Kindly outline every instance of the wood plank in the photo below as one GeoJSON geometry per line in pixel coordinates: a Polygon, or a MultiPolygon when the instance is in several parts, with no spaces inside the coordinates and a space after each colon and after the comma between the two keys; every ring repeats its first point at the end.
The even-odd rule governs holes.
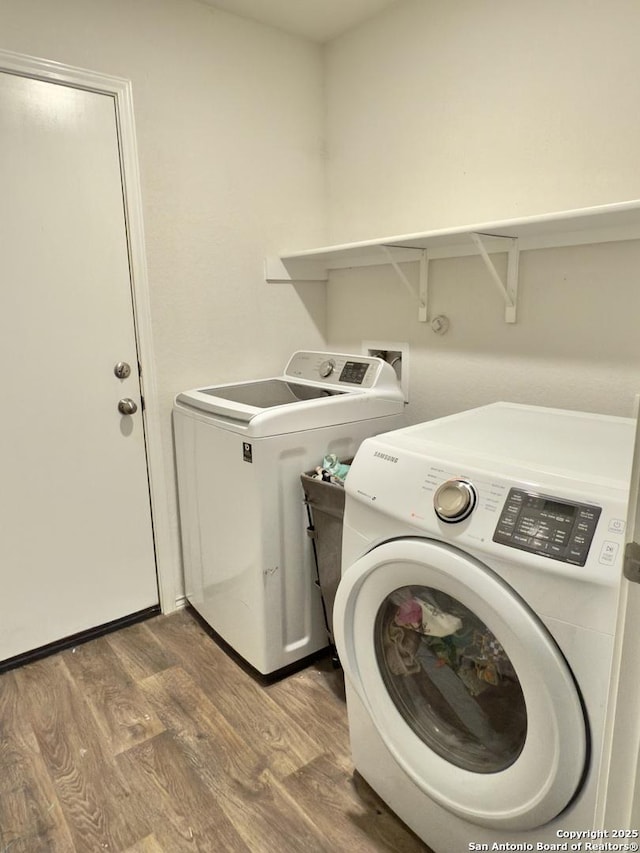
{"type": "Polygon", "coordinates": [[[35,735],[23,712],[14,672],[7,672],[0,677],[0,850],[15,853],[49,853],[54,850],[64,853],[71,853],[74,849],[72,838],[61,810],[53,784],[48,774],[40,753],[35,735]]]}
{"type": "Polygon", "coordinates": [[[336,765],[335,761],[326,756],[322,756],[281,782],[293,801],[310,815],[319,832],[326,840],[330,850],[348,850],[354,853],[368,853],[373,850],[397,853],[430,853],[429,848],[424,844],[391,812],[362,778],[336,765]]]}
{"type": "Polygon", "coordinates": [[[130,846],[149,834],[152,828],[141,819],[139,806],[135,794],[120,773],[104,741],[102,733],[82,695],[77,689],[61,656],[55,655],[15,671],[22,709],[31,722],[47,770],[54,784],[61,807],[77,851],[119,850],[130,846]]]}
{"type": "Polygon", "coordinates": [[[176,853],[199,851],[225,850],[249,853],[241,837],[225,814],[217,800],[190,761],[185,759],[184,745],[170,732],[165,731],[154,738],[123,753],[117,759],[121,770],[143,794],[144,808],[149,823],[155,826],[155,839],[160,848],[176,853]]]}
{"type": "Polygon", "coordinates": [[[268,762],[263,753],[256,749],[256,745],[242,736],[235,725],[231,724],[190,675],[180,668],[175,667],[141,682],[141,687],[166,729],[172,732],[193,751],[208,748],[215,756],[210,769],[221,777],[219,795],[225,795],[227,786],[236,780],[239,784],[258,777],[268,762]]]}
{"type": "Polygon", "coordinates": [[[273,701],[259,680],[241,667],[207,634],[188,612],[184,611],[169,619],[154,621],[151,629],[160,642],[173,654],[181,658],[180,665],[189,673],[243,739],[255,745],[256,750],[270,753],[270,771],[277,777],[287,776],[322,753],[322,748],[295,719],[284,719],[277,703],[273,701]]]}
{"type": "Polygon", "coordinates": [[[127,627],[106,636],[106,640],[117,655],[122,665],[133,681],[139,681],[176,664],[175,658],[162,646],[149,627],[149,623],[145,621],[127,627]]]}
{"type": "Polygon", "coordinates": [[[325,850],[324,840],[306,814],[295,805],[279,786],[270,769],[272,760],[280,768],[279,755],[261,741],[248,741],[221,713],[206,693],[201,690],[190,675],[177,668],[147,679],[142,685],[167,728],[175,734],[183,753],[183,760],[189,763],[206,785],[250,850],[270,853],[274,850],[325,850]]]}
{"type": "Polygon", "coordinates": [[[82,692],[106,738],[112,753],[117,754],[163,731],[163,727],[139,687],[126,672],[106,636],[63,652],[62,657],[78,688],[82,692]]]}
{"type": "Polygon", "coordinates": [[[172,853],[167,849],[163,848],[157,839],[155,835],[152,834],[142,839],[136,844],[122,852],[125,853],[172,853]]]}
{"type": "MultiPolygon", "coordinates": [[[[295,801],[291,798],[278,779],[267,769],[260,776],[260,792],[254,792],[253,796],[241,796],[230,797],[223,802],[223,807],[233,820],[252,853],[273,853],[273,851],[287,851],[287,853],[336,853],[336,849],[327,840],[306,811],[295,801]]],[[[351,849],[348,845],[342,849],[351,849]]]]}
{"type": "Polygon", "coordinates": [[[344,677],[342,671],[333,669],[328,659],[321,659],[311,664],[300,672],[267,687],[266,692],[277,703],[282,713],[296,722],[304,719],[305,729],[321,747],[323,752],[331,752],[337,755],[350,756],[350,749],[347,714],[344,696],[344,677]]]}

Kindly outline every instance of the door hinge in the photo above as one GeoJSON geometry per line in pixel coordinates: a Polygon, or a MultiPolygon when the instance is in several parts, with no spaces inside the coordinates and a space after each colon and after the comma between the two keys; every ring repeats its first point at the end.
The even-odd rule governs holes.
{"type": "Polygon", "coordinates": [[[624,554],[623,572],[625,577],[630,581],[636,583],[640,583],[640,545],[634,541],[626,543],[624,554]]]}

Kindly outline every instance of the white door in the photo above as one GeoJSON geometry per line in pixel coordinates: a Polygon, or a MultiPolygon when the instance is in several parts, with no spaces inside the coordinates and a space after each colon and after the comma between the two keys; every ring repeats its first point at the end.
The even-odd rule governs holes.
{"type": "Polygon", "coordinates": [[[581,785],[587,758],[587,727],[575,683],[563,657],[546,628],[510,587],[474,558],[446,545],[426,540],[408,539],[387,542],[357,560],[342,577],[334,607],[335,642],[344,670],[392,756],[407,775],[429,798],[472,823],[499,829],[531,829],[549,822],[563,810],[581,785]]]}
{"type": "Polygon", "coordinates": [[[0,353],[2,416],[0,439],[0,661],[157,605],[158,597],[141,406],[115,100],[111,96],[51,82],[0,72],[0,353]],[[118,403],[129,397],[137,407],[135,414],[120,414],[118,403]],[[117,378],[113,369],[119,361],[132,366],[129,378],[117,378]]]}

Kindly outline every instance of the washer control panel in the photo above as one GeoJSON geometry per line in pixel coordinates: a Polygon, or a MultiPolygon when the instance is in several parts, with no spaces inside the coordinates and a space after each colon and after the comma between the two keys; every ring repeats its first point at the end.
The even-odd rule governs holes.
{"type": "Polygon", "coordinates": [[[494,542],[578,566],[585,565],[601,512],[601,508],[595,505],[571,502],[511,487],[504,505],[493,538],[494,542]]]}
{"type": "Polygon", "coordinates": [[[307,351],[300,351],[293,354],[285,370],[285,376],[301,381],[320,382],[337,386],[349,386],[353,389],[370,389],[385,384],[391,375],[396,385],[397,381],[393,368],[380,362],[380,360],[372,357],[307,351]]]}
{"type": "MultiPolygon", "coordinates": [[[[374,373],[371,363],[354,360],[346,360],[342,359],[340,363],[340,375],[336,377],[336,381],[356,385],[362,385],[369,370],[374,373]]],[[[324,379],[329,377],[335,374],[338,364],[335,358],[330,358],[323,361],[318,368],[319,376],[324,379]]]]}

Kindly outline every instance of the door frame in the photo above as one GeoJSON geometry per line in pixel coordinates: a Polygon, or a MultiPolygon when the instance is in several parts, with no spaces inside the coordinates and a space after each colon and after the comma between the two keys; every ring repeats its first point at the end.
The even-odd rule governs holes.
{"type": "MultiPolygon", "coordinates": [[[[640,648],[637,635],[640,618],[640,583],[635,568],[629,576],[622,576],[615,645],[613,672],[609,693],[610,711],[607,718],[606,745],[609,750],[609,759],[601,781],[598,806],[601,825],[614,828],[637,829],[640,823],[640,721],[637,710],[640,700],[640,648]]],[[[636,428],[626,525],[625,545],[638,547],[640,540],[640,394],[636,394],[632,416],[636,422],[636,428]]]]}
{"type": "Polygon", "coordinates": [[[141,368],[140,380],[144,403],[142,418],[145,441],[147,474],[149,486],[151,516],[160,604],[163,613],[177,608],[177,588],[175,574],[171,569],[173,549],[169,534],[169,512],[162,435],[162,420],[156,381],[143,219],[143,212],[131,81],[93,71],[0,49],[0,72],[61,84],[110,96],[114,103],[126,226],[134,326],[137,352],[141,368]]]}

